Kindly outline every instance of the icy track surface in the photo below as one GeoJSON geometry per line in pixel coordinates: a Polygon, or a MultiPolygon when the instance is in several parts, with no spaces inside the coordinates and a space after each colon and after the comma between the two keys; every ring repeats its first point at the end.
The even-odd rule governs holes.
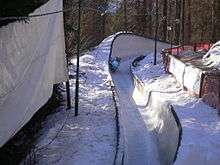
{"type": "MultiPolygon", "coordinates": [[[[98,48],[93,51],[87,53],[80,58],[80,88],[79,117],[74,117],[74,108],[68,111],[63,107],[58,108],[56,113],[50,115],[46,120],[43,126],[43,130],[39,134],[34,147],[32,150],[32,154],[27,157],[26,161],[27,163],[34,159],[38,165],[53,165],[51,164],[60,165],[112,165],[114,161],[116,145],[115,109],[112,98],[112,93],[109,86],[108,58],[109,49],[112,38],[103,43],[101,49],[98,48]],[[64,127],[55,139],[54,138],[59,131],[62,126],[64,127]],[[51,142],[54,139],[54,140],[50,145],[46,145],[51,142]]],[[[75,79],[70,80],[71,86],[72,106],[74,106],[75,79]]],[[[74,76],[75,74],[75,67],[74,65],[70,67],[70,74],[74,76]]],[[[76,63],[74,59],[72,63],[76,63]]]]}
{"type": "Polygon", "coordinates": [[[158,160],[157,149],[154,142],[145,125],[139,113],[138,108],[133,99],[132,95],[134,88],[129,68],[133,58],[129,58],[127,59],[123,59],[119,69],[116,73],[112,74],[114,83],[119,97],[120,105],[120,110],[122,114],[122,123],[124,130],[125,143],[124,160],[125,160],[124,164],[127,165],[136,165],[134,164],[141,165],[154,165],[159,164],[158,160]]]}
{"type": "MultiPolygon", "coordinates": [[[[146,91],[153,91],[153,97],[172,104],[180,120],[182,127],[182,138],[181,143],[175,164],[176,165],[219,165],[220,159],[220,119],[216,109],[214,109],[205,104],[202,100],[189,95],[187,92],[182,90],[181,86],[177,84],[175,78],[172,76],[164,73],[163,68],[162,60],[160,58],[157,65],[153,66],[151,62],[153,60],[150,52],[149,54],[145,59],[139,62],[139,67],[133,68],[133,72],[144,82],[146,91]]],[[[140,112],[147,122],[151,122],[148,119],[150,115],[147,108],[140,112]]]]}
{"type": "MultiPolygon", "coordinates": [[[[127,55],[124,55],[121,61],[121,64],[118,70],[114,73],[112,73],[112,78],[115,85],[119,97],[121,116],[121,122],[123,126],[124,132],[125,141],[124,162],[125,165],[154,165],[161,164],[155,139],[152,133],[148,128],[142,116],[139,111],[143,108],[138,104],[139,100],[133,100],[132,96],[134,91],[134,86],[132,77],[130,73],[130,68],[131,64],[136,57],[131,52],[127,52],[127,55]]],[[[143,40],[146,44],[145,48],[149,51],[153,51],[154,45],[154,41],[150,39],[143,40]]],[[[158,43],[158,52],[162,49],[167,47],[169,45],[159,42],[158,43]]],[[[126,46],[124,46],[123,49],[126,50],[126,46]]],[[[128,48],[131,45],[127,45],[128,48]]],[[[139,56],[144,54],[138,54],[139,56]]],[[[117,55],[120,57],[120,54],[117,55]]]]}

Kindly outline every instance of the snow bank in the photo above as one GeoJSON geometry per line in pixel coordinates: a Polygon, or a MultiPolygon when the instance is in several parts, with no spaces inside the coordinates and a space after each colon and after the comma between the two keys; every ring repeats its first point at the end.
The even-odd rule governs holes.
{"type": "MultiPolygon", "coordinates": [[[[151,60],[144,59],[146,60],[135,68],[132,69],[137,76],[142,75],[139,80],[145,83],[145,92],[150,91],[153,102],[157,100],[171,104],[172,104],[181,124],[182,128],[182,138],[178,153],[177,158],[174,164],[177,165],[181,165],[190,164],[188,165],[200,164],[205,165],[210,164],[215,165],[219,164],[220,159],[219,154],[220,156],[220,120],[217,111],[207,105],[199,99],[190,95],[179,86],[176,82],[175,78],[170,75],[163,73],[158,77],[158,73],[155,78],[153,72],[157,73],[158,72],[152,70],[152,76],[151,78],[148,76],[150,67],[146,68],[149,70],[143,70],[143,68],[151,63],[151,60]]],[[[160,115],[162,116],[157,117],[157,112],[153,112],[149,105],[148,107],[141,112],[142,116],[146,118],[146,123],[150,122],[150,119],[154,119],[160,123],[154,122],[159,125],[165,126],[164,123],[159,120],[160,118],[165,121],[170,119],[169,115],[166,115],[166,111],[160,115]]],[[[178,134],[175,136],[170,128],[172,135],[174,139],[178,137],[178,134]]],[[[158,63],[158,68],[164,64],[158,63]]],[[[171,136],[169,140],[172,138],[171,136]]]]}
{"type": "MultiPolygon", "coordinates": [[[[35,158],[35,164],[46,165],[46,164],[69,165],[75,164],[76,165],[113,165],[116,151],[116,134],[115,109],[109,82],[111,79],[108,69],[108,57],[110,50],[110,45],[113,38],[111,37],[104,40],[95,50],[86,53],[80,57],[80,80],[79,103],[79,116],[75,117],[73,109],[67,111],[61,106],[55,114],[51,114],[46,120],[43,127],[39,135],[32,150],[32,154],[27,157],[26,164],[32,164],[28,161],[35,158]]],[[[74,105],[75,85],[75,79],[71,79],[70,82],[72,101],[72,105],[74,105]]],[[[70,73],[71,77],[75,77],[76,71],[76,61],[74,58],[71,62],[74,64],[70,66],[70,73]]]]}

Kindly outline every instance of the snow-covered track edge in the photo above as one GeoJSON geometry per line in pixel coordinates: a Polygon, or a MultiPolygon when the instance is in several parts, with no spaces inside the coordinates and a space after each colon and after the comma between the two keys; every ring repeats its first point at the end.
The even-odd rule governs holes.
{"type": "MultiPolygon", "coordinates": [[[[113,95],[113,99],[116,112],[116,123],[117,139],[116,152],[115,156],[114,165],[119,165],[124,164],[124,146],[125,148],[124,139],[125,138],[124,135],[122,121],[121,117],[120,108],[119,99],[116,91],[115,88],[113,81],[111,79],[110,84],[111,82],[111,88],[113,95]]],[[[113,37],[112,42],[111,40],[110,51],[108,61],[108,65],[111,59],[114,45],[114,43],[116,40],[118,38],[123,35],[131,35],[140,37],[144,37],[137,34],[130,32],[120,32],[116,34],[113,37]]],[[[145,38],[147,39],[154,40],[153,38],[145,38]]],[[[158,40],[156,41],[161,42],[163,42],[164,41],[158,40]]],[[[111,73],[110,70],[109,68],[109,73],[111,73]]]]}
{"type": "MultiPolygon", "coordinates": [[[[120,109],[119,98],[116,91],[115,86],[112,79],[111,79],[110,83],[111,87],[112,95],[113,100],[115,109],[116,127],[116,137],[117,139],[116,144],[116,148],[114,161],[114,165],[123,165],[124,163],[124,134],[122,122],[120,109]]],[[[108,67],[111,58],[113,46],[114,42],[118,36],[126,34],[131,34],[133,33],[128,33],[120,32],[116,34],[113,39],[110,46],[110,51],[108,61],[108,67]]],[[[111,73],[110,68],[109,69],[109,73],[111,73]]]]}
{"type": "MultiPolygon", "coordinates": [[[[173,163],[176,161],[178,153],[179,148],[181,144],[182,136],[182,128],[181,123],[176,112],[175,111],[173,106],[171,105],[169,105],[169,109],[168,109],[174,118],[177,126],[178,128],[178,143],[175,154],[173,161],[173,163]]],[[[140,57],[138,57],[134,59],[130,67],[130,71],[132,78],[134,82],[134,86],[138,89],[139,92],[143,94],[145,93],[144,88],[144,82],[142,81],[133,73],[132,68],[132,67],[136,67],[134,65],[135,63],[140,61],[140,57]]],[[[152,92],[154,91],[150,91],[148,97],[147,102],[145,106],[148,106],[150,103],[151,98],[152,100],[152,92]]]]}
{"type": "Polygon", "coordinates": [[[120,120],[121,122],[121,114],[119,110],[120,108],[120,106],[116,90],[115,91],[115,87],[112,81],[111,82],[111,86],[112,96],[115,108],[116,127],[116,133],[117,133],[116,137],[117,139],[116,144],[116,148],[114,161],[114,165],[123,165],[124,155],[124,137],[123,133],[122,129],[123,131],[123,125],[122,127],[120,120]]]}

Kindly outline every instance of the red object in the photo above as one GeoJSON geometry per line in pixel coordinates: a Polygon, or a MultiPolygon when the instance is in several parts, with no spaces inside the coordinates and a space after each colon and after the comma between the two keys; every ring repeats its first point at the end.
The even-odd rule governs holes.
{"type": "Polygon", "coordinates": [[[182,45],[171,48],[165,49],[164,48],[163,52],[168,52],[173,55],[180,55],[178,54],[182,51],[190,50],[195,51],[203,50],[207,51],[211,48],[212,44],[210,43],[193,43],[195,44],[187,45],[182,45]]]}
{"type": "MultiPolygon", "coordinates": [[[[211,70],[203,73],[201,79],[200,91],[199,98],[200,96],[203,100],[205,102],[211,106],[218,109],[220,113],[220,71],[215,71],[211,70]]],[[[164,49],[161,54],[162,54],[163,62],[165,67],[165,71],[168,72],[169,72],[170,59],[169,55],[175,56],[178,60],[178,57],[180,57],[182,51],[185,51],[190,50],[195,52],[200,50],[207,51],[210,49],[213,44],[209,43],[195,43],[191,45],[185,45],[177,46],[172,48],[164,49]]]]}

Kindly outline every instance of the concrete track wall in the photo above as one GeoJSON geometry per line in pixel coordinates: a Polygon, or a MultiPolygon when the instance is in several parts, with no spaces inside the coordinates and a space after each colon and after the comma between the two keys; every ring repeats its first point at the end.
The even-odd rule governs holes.
{"type": "MultiPolygon", "coordinates": [[[[182,130],[179,120],[172,106],[166,102],[159,101],[163,99],[158,94],[158,92],[148,91],[146,91],[144,87],[144,83],[136,76],[132,73],[135,88],[136,90],[138,90],[133,92],[138,92],[144,100],[144,104],[146,105],[146,113],[149,119],[147,123],[148,127],[153,133],[157,143],[159,158],[162,165],[168,165],[172,164],[176,160],[178,149],[180,145],[181,140],[182,130]]],[[[132,72],[132,68],[131,71],[132,72]]]]}
{"type": "MultiPolygon", "coordinates": [[[[148,123],[148,127],[153,133],[156,140],[158,151],[159,159],[160,163],[164,165],[168,165],[172,164],[175,160],[180,143],[181,135],[181,127],[179,123],[178,118],[175,113],[171,106],[167,103],[162,102],[158,99],[156,95],[151,93],[150,91],[146,92],[144,88],[144,84],[137,78],[135,79],[133,74],[134,88],[138,89],[142,96],[147,98],[147,112],[150,117],[148,123]]],[[[134,58],[141,55],[144,55],[150,52],[153,52],[154,44],[154,40],[138,36],[131,34],[117,34],[114,39],[111,46],[110,57],[115,57],[117,56],[122,58],[122,60],[130,58],[134,58]]],[[[162,50],[168,46],[168,44],[158,44],[158,51],[162,50]]],[[[128,70],[130,66],[127,66],[128,70]]]]}
{"type": "Polygon", "coordinates": [[[151,128],[154,132],[155,138],[157,139],[157,143],[159,154],[161,164],[165,165],[169,165],[173,163],[175,159],[178,148],[180,136],[179,132],[180,130],[175,118],[172,112],[172,106],[167,103],[161,102],[158,98],[156,94],[152,94],[149,98],[148,108],[148,112],[147,112],[151,118],[149,124],[150,130],[151,128]]]}

